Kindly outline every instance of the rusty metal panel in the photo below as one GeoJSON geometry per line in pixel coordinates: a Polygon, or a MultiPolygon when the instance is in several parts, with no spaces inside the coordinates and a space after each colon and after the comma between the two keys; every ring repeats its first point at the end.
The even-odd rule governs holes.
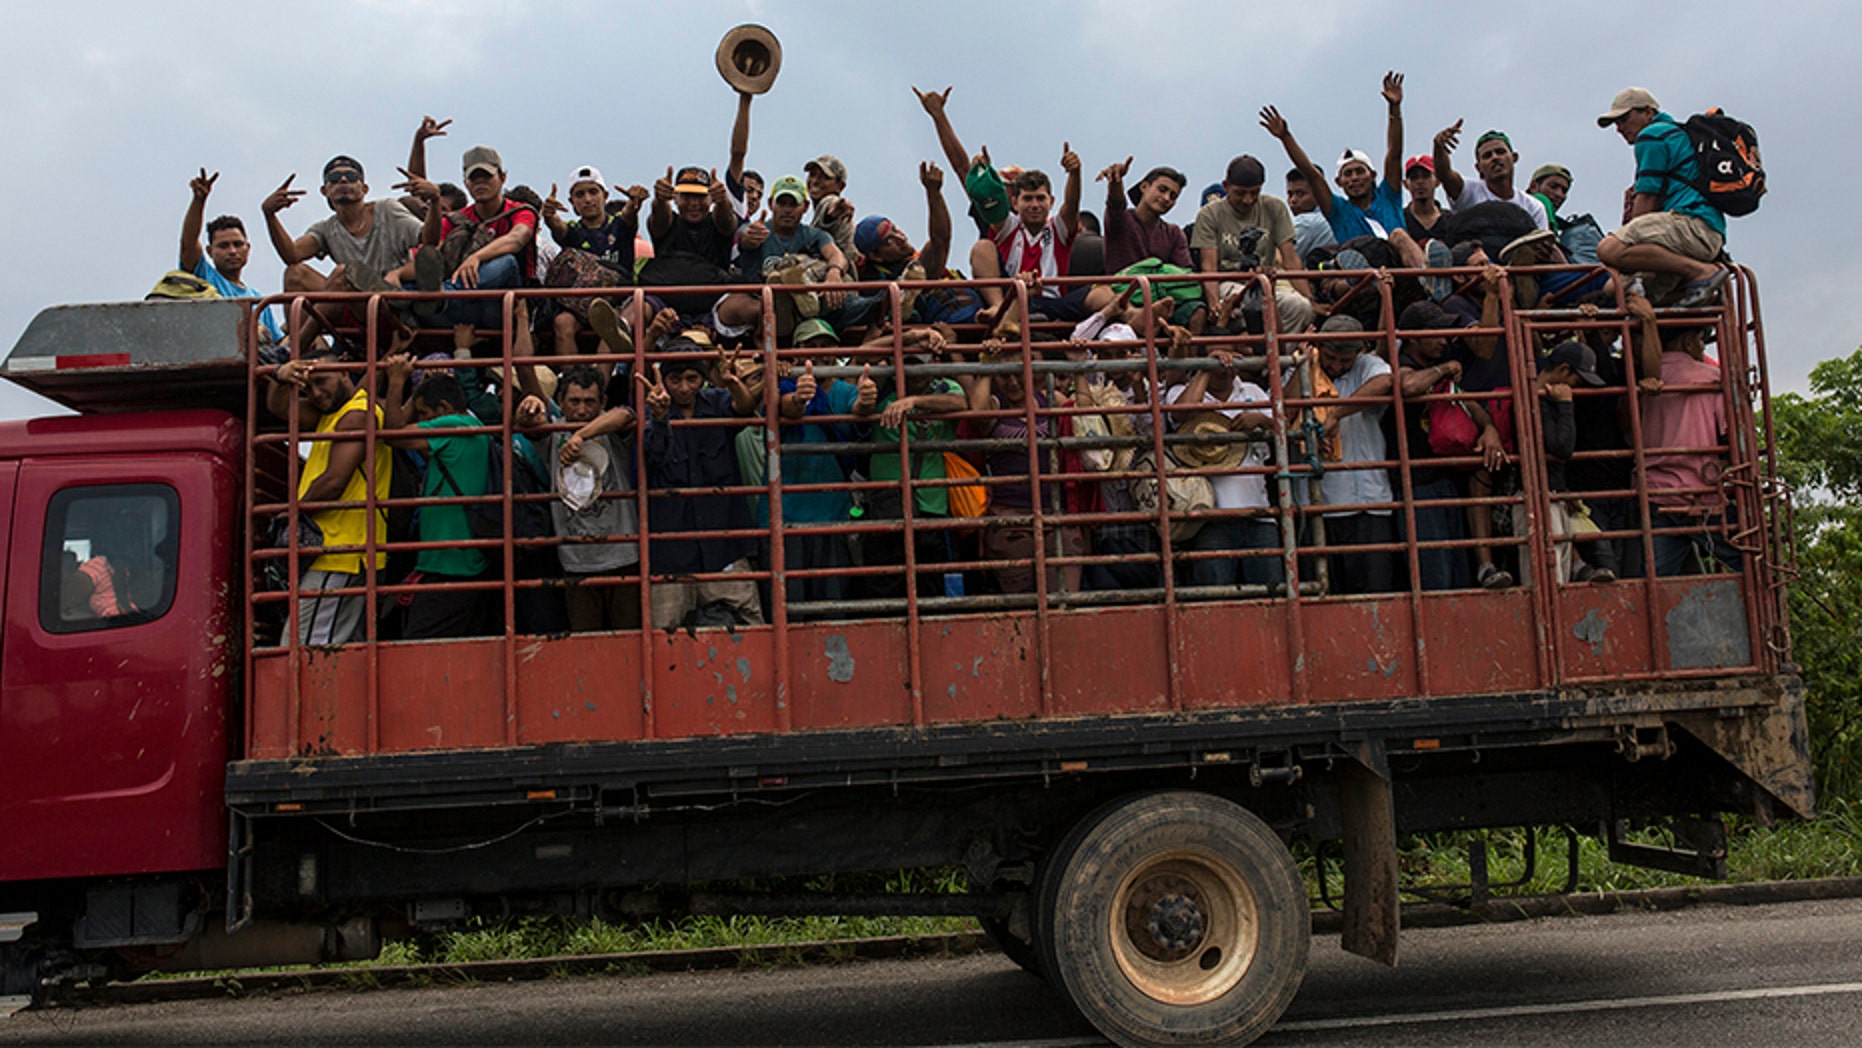
{"type": "Polygon", "coordinates": [[[1655,608],[1663,624],[1661,642],[1665,668],[1679,670],[1741,668],[1752,664],[1752,653],[1741,581],[1736,578],[1715,578],[1690,577],[1656,580],[1655,608]]]}
{"type": "Polygon", "coordinates": [[[669,738],[772,732],[778,728],[775,684],[768,668],[773,665],[773,633],[768,627],[741,631],[713,630],[692,633],[656,632],[652,638],[655,731],[658,737],[669,738]],[[755,684],[759,673],[765,676],[764,684],[755,684]]]}
{"type": "Polygon", "coordinates": [[[638,639],[633,633],[606,633],[553,638],[519,638],[518,647],[517,741],[521,744],[638,739],[644,733],[638,639]]]}
{"type": "Polygon", "coordinates": [[[1531,591],[1522,589],[1423,595],[1420,644],[1427,646],[1430,656],[1424,693],[1434,695],[1491,694],[1537,688],[1538,651],[1532,616],[1531,591]]]}
{"type": "Polygon", "coordinates": [[[290,667],[290,654],[283,649],[255,655],[252,661],[253,693],[256,698],[249,706],[249,732],[251,741],[247,759],[278,759],[291,756],[291,725],[287,701],[288,688],[286,682],[290,667]]]}
{"type": "Polygon", "coordinates": [[[1161,608],[1092,609],[1052,618],[1054,715],[1073,715],[1169,711],[1167,692],[1168,660],[1161,608]]]}
{"type": "Polygon", "coordinates": [[[1406,600],[1362,599],[1313,601],[1303,605],[1307,651],[1298,665],[1308,677],[1310,690],[1316,701],[1392,699],[1416,696],[1420,691],[1414,652],[1414,634],[1406,600]]]}
{"type": "MultiPolygon", "coordinates": [[[[790,626],[792,724],[797,730],[851,728],[911,724],[912,717],[905,622],[899,620],[790,626]]],[[[746,661],[740,666],[745,675],[743,685],[763,692],[774,686],[767,664],[752,669],[746,661]]]]}
{"type": "Polygon", "coordinates": [[[1027,718],[1038,716],[1040,692],[1033,615],[1027,611],[986,617],[966,616],[936,620],[921,620],[925,690],[925,716],[928,723],[1027,718]]]}
{"type": "Polygon", "coordinates": [[[1646,587],[1642,582],[1626,580],[1610,585],[1559,586],[1556,592],[1556,626],[1565,632],[1560,639],[1561,673],[1564,678],[1584,678],[1646,673],[1653,669],[1645,599],[1646,587]]]}
{"type": "MultiPolygon", "coordinates": [[[[1815,816],[1815,800],[1802,683],[1796,678],[1784,678],[1777,701],[1766,707],[1743,710],[1739,716],[1726,716],[1719,709],[1670,714],[1672,720],[1736,767],[1775,801],[1806,820],[1815,816]]],[[[1751,813],[1768,823],[1772,813],[1763,804],[1751,813]]]]}
{"type": "Polygon", "coordinates": [[[1184,709],[1290,703],[1292,690],[1286,646],[1285,606],[1277,603],[1247,602],[1180,606],[1180,649],[1176,659],[1182,683],[1184,709]]]}
{"type": "Polygon", "coordinates": [[[369,752],[369,730],[366,695],[366,662],[359,651],[349,655],[339,650],[305,648],[298,651],[297,673],[300,696],[292,748],[296,754],[337,755],[369,752]]]}
{"type": "MultiPolygon", "coordinates": [[[[379,738],[381,749],[398,751],[502,746],[505,738],[504,673],[503,643],[499,638],[442,641],[420,641],[379,647],[381,685],[379,738]]],[[[361,679],[367,662],[365,648],[344,651],[352,679],[340,699],[346,718],[366,723],[366,689],[361,679]]],[[[305,704],[311,704],[307,687],[305,704]]]]}

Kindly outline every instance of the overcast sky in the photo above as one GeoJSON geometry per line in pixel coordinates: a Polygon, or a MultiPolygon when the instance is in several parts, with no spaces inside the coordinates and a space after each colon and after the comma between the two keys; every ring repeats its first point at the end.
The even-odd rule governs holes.
{"type": "MultiPolygon", "coordinates": [[[[1088,176],[1130,154],[1137,170],[1168,163],[1187,172],[1194,190],[1218,179],[1229,156],[1259,155],[1277,187],[1286,157],[1254,118],[1262,104],[1276,103],[1307,150],[1325,166],[1348,145],[1382,158],[1384,69],[1406,72],[1407,153],[1424,152],[1437,129],[1466,118],[1458,169],[1468,172],[1473,136],[1490,127],[1509,131],[1524,175],[1542,162],[1563,162],[1576,174],[1567,213],[1589,212],[1613,229],[1633,167],[1631,150],[1593,120],[1624,85],[1647,86],[1677,118],[1718,104],[1758,128],[1772,190],[1759,214],[1731,221],[1729,251],[1759,272],[1775,384],[1798,389],[1815,362],[1852,352],[1862,340],[1862,263],[1854,214],[1862,11],[1838,1],[1643,7],[1580,1],[1542,4],[1170,3],[955,0],[907,4],[700,0],[653,4],[587,0],[328,0],[302,5],[91,3],[9,4],[10,57],[0,70],[0,135],[9,153],[1,178],[15,250],[0,289],[0,348],[10,348],[37,310],[54,303],[138,299],[174,262],[189,180],[202,165],[221,174],[207,212],[242,215],[256,241],[246,283],[276,291],[281,268],[264,235],[258,202],[289,174],[314,191],[323,161],[341,151],[364,162],[374,196],[386,194],[422,114],[453,119],[450,135],[431,143],[430,172],[457,182],[460,152],[482,142],[500,150],[511,178],[545,191],[578,164],[595,163],[612,182],[649,184],[672,163],[724,167],[735,97],[713,68],[715,44],[733,24],[765,23],[783,42],[783,68],[773,91],[755,102],[749,164],[773,181],[824,151],[842,157],[851,172],[847,195],[863,213],[886,213],[921,238],[925,221],[915,165],[942,155],[910,88],[955,86],[948,111],[968,147],[988,146],[995,161],[1057,170],[1063,140],[1081,154],[1088,176]]],[[[39,414],[48,404],[0,382],[0,418],[39,414]]],[[[283,215],[294,236],[326,212],[315,193],[283,215]]],[[[1085,206],[1098,210],[1104,197],[1089,180],[1085,206]]],[[[960,191],[953,177],[945,193],[960,216],[960,191]]],[[[1170,217],[1189,221],[1188,199],[1170,217]]]]}

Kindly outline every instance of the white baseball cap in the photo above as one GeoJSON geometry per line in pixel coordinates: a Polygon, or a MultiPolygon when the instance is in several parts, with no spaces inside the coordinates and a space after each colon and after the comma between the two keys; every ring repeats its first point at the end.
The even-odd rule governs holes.
{"type": "Polygon", "coordinates": [[[568,184],[571,191],[578,184],[584,182],[594,182],[605,191],[607,187],[607,183],[598,169],[591,165],[581,165],[574,170],[568,180],[568,184]]]}

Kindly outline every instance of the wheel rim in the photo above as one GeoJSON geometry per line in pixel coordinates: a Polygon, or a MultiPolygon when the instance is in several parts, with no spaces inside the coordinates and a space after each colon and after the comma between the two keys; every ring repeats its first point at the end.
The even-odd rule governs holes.
{"type": "Polygon", "coordinates": [[[1252,964],[1259,941],[1258,911],[1253,893],[1231,864],[1199,851],[1180,850],[1159,855],[1133,871],[1121,884],[1109,913],[1114,956],[1122,973],[1144,994],[1165,1004],[1194,1005],[1217,999],[1237,984],[1252,964]]]}

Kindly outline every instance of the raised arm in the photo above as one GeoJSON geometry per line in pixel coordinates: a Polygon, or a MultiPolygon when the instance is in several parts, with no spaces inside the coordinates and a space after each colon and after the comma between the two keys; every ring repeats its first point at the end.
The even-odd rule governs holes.
{"type": "Polygon", "coordinates": [[[735,235],[738,225],[737,214],[731,201],[727,187],[719,179],[716,171],[710,170],[710,186],[708,192],[714,225],[725,235],[735,235]]]}
{"type": "Polygon", "coordinates": [[[653,203],[648,219],[648,232],[656,243],[668,233],[672,227],[673,215],[671,203],[674,198],[674,170],[670,165],[664,177],[656,181],[653,187],[653,203]]]}
{"type": "Polygon", "coordinates": [[[291,188],[295,173],[263,200],[260,207],[266,223],[268,237],[281,260],[287,266],[305,261],[314,257],[319,245],[316,237],[307,234],[293,240],[285,230],[278,216],[279,211],[292,206],[307,191],[291,188]]]}
{"type": "Polygon", "coordinates": [[[1071,150],[1070,143],[1063,142],[1063,152],[1060,163],[1067,177],[1060,214],[1061,221],[1067,227],[1069,237],[1079,233],[1079,218],[1082,190],[1082,165],[1079,156],[1071,150]]]}
{"type": "Polygon", "coordinates": [[[942,148],[953,171],[959,174],[960,178],[967,174],[971,156],[958,137],[946,114],[946,107],[952,88],[947,86],[942,92],[922,92],[914,86],[912,90],[922,106],[932,119],[942,148]]]}
{"type": "MultiPolygon", "coordinates": [[[[1497,328],[1501,321],[1501,308],[1500,287],[1504,271],[1501,267],[1491,264],[1483,268],[1481,275],[1484,294],[1479,325],[1484,328],[1497,328]]],[[[1482,360],[1491,359],[1499,342],[1500,336],[1495,335],[1470,336],[1467,341],[1470,350],[1482,360]]]]}
{"type": "Polygon", "coordinates": [[[1260,125],[1271,135],[1280,141],[1291,163],[1306,179],[1313,192],[1314,198],[1319,211],[1329,219],[1333,206],[1333,195],[1322,171],[1313,163],[1294,137],[1286,120],[1270,105],[1260,111],[1260,125]]]}
{"type": "Polygon", "coordinates": [[[543,220],[554,240],[560,245],[567,233],[567,224],[560,216],[567,209],[558,196],[559,189],[558,184],[552,183],[549,195],[543,202],[542,215],[543,220]]]}
{"type": "Polygon", "coordinates": [[[203,256],[203,251],[200,239],[206,202],[219,175],[218,171],[210,176],[203,166],[198,177],[189,181],[192,196],[184,217],[181,233],[178,259],[181,269],[192,272],[203,256]]]}
{"type": "Polygon", "coordinates": [[[1462,176],[1452,168],[1451,153],[1456,148],[1464,120],[1458,119],[1453,125],[1438,132],[1433,141],[1433,159],[1436,175],[1451,206],[1460,195],[1465,184],[1462,176]]]}
{"type": "Polygon", "coordinates": [[[1386,145],[1383,171],[1384,181],[1392,187],[1402,187],[1404,135],[1402,112],[1404,74],[1393,71],[1385,73],[1381,94],[1388,106],[1386,145]]]}
{"type": "Polygon", "coordinates": [[[426,156],[426,141],[434,137],[443,137],[447,133],[445,129],[452,121],[449,119],[441,121],[429,116],[423,116],[422,121],[415,131],[406,170],[412,174],[423,178],[427,177],[426,156]]]}
{"type": "Polygon", "coordinates": [[[942,194],[944,174],[935,162],[921,162],[919,166],[919,178],[926,192],[927,212],[927,230],[926,239],[919,253],[919,260],[929,279],[942,279],[947,270],[949,254],[952,242],[952,218],[945,199],[942,194]]]}
{"type": "Polygon", "coordinates": [[[750,114],[753,95],[739,91],[738,104],[730,138],[727,176],[730,183],[742,185],[749,138],[750,114]]]}

